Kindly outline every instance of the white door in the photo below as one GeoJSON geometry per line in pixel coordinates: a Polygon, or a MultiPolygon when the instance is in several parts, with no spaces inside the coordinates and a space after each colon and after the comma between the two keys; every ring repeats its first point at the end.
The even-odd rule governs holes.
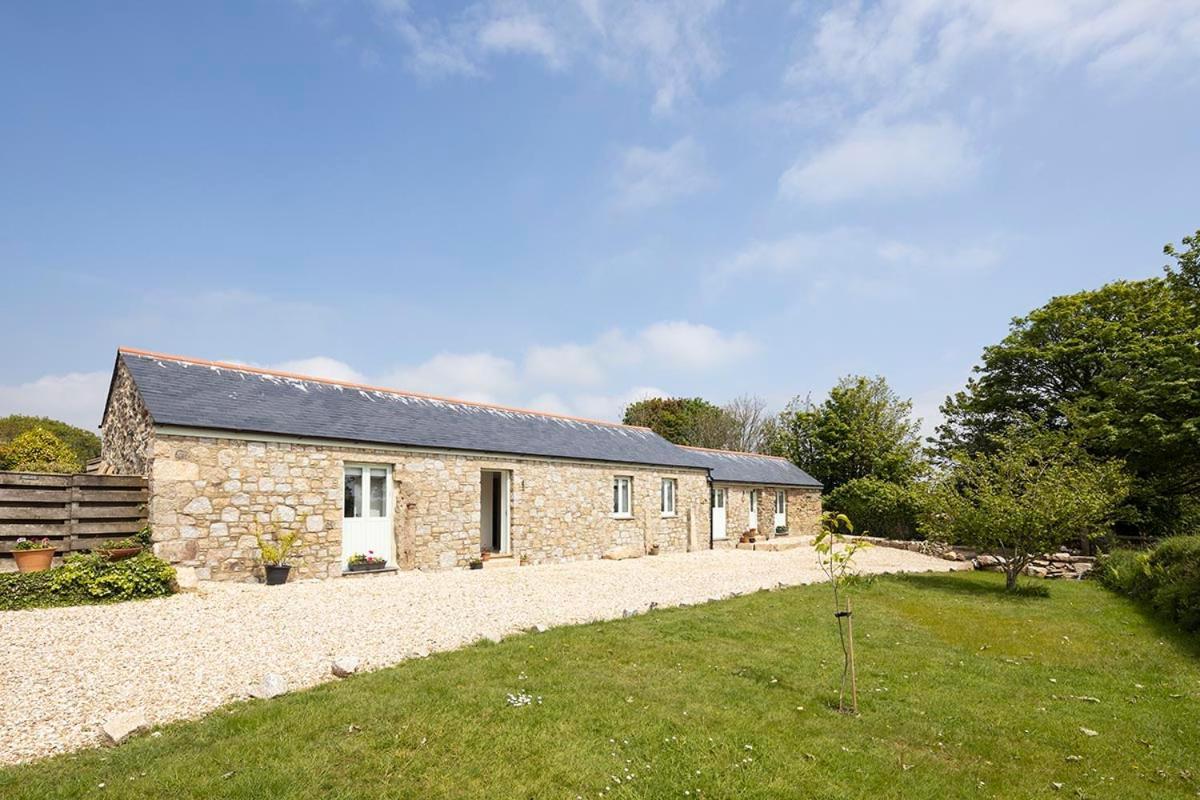
{"type": "Polygon", "coordinates": [[[712,511],[713,539],[718,540],[723,540],[727,538],[726,514],[726,489],[722,488],[713,488],[712,511]]]}
{"type": "Polygon", "coordinates": [[[753,530],[758,528],[758,520],[757,516],[758,508],[758,490],[749,490],[749,497],[748,528],[753,530]]]}
{"type": "Polygon", "coordinates": [[[786,492],[782,490],[777,490],[775,497],[775,507],[774,522],[776,529],[787,526],[786,511],[786,492]]]}
{"type": "Polygon", "coordinates": [[[342,545],[342,562],[344,567],[350,556],[358,553],[367,554],[386,559],[389,566],[395,566],[394,539],[392,516],[391,468],[387,465],[347,464],[344,469],[344,499],[342,545]]]}

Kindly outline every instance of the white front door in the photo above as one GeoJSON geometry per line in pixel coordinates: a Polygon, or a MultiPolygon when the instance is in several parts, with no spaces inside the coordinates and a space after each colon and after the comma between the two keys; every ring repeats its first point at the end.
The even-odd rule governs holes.
{"type": "Polygon", "coordinates": [[[387,560],[388,565],[395,566],[394,539],[392,515],[391,467],[387,465],[347,464],[344,468],[344,495],[342,549],[341,559],[344,567],[353,554],[368,554],[387,560]]]}
{"type": "Polygon", "coordinates": [[[722,488],[713,488],[712,511],[712,524],[713,528],[712,537],[716,540],[723,540],[727,538],[726,515],[726,489],[722,488]]]}
{"type": "Polygon", "coordinates": [[[749,501],[748,528],[753,530],[758,528],[758,520],[757,516],[758,508],[758,490],[749,490],[749,501]]]}

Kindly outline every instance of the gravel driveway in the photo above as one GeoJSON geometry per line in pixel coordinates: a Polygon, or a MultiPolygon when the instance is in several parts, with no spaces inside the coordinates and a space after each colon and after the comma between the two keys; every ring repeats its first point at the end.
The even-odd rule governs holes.
{"type": "MultiPolygon", "coordinates": [[[[0,682],[7,700],[0,718],[0,763],[14,763],[100,743],[99,726],[112,714],[140,706],[153,724],[200,715],[247,694],[268,671],[285,675],[292,690],[329,680],[332,657],[353,654],[370,670],[416,656],[456,648],[485,636],[496,638],[537,625],[554,626],[620,617],[627,610],[695,603],[777,586],[816,582],[822,578],[810,546],[784,552],[709,551],[616,562],[602,561],[478,571],[408,572],[393,576],[297,583],[271,588],[255,584],[211,584],[202,592],[118,605],[0,612],[0,682]]],[[[863,572],[948,571],[956,564],[897,549],[873,548],[856,557],[863,572]]]]}

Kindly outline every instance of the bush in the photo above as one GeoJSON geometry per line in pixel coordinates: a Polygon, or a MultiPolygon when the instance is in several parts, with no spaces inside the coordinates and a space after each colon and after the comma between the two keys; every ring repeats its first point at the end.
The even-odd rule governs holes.
{"type": "Polygon", "coordinates": [[[69,555],[62,566],[37,573],[12,573],[0,575],[0,610],[118,601],[169,595],[173,590],[175,571],[168,563],[148,553],[142,553],[132,558],[111,562],[95,555],[69,555]]]}
{"type": "Polygon", "coordinates": [[[849,516],[861,534],[896,539],[917,539],[917,513],[919,501],[916,488],[870,477],[850,480],[835,489],[824,498],[824,509],[849,516]]]}
{"type": "Polygon", "coordinates": [[[1200,535],[1170,537],[1165,539],[1154,548],[1146,552],[1126,550],[1117,551],[1101,559],[1097,566],[1097,577],[1103,585],[1146,604],[1157,613],[1175,622],[1188,631],[1200,631],[1200,535]]]}

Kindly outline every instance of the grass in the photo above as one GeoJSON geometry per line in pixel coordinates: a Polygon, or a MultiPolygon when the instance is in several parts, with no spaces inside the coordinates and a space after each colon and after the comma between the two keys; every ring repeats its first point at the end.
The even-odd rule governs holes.
{"type": "Polygon", "coordinates": [[[862,714],[852,718],[835,712],[840,657],[827,586],[802,587],[483,644],[268,701],[241,703],[199,721],[171,725],[114,749],[98,749],[0,771],[0,796],[7,798],[360,798],[552,797],[679,798],[869,797],[874,798],[1146,798],[1197,797],[1200,789],[1200,642],[1145,616],[1129,602],[1089,583],[1054,583],[1048,596],[1004,597],[999,574],[957,574],[883,578],[853,588],[862,714]],[[510,707],[505,695],[524,692],[542,702],[510,707]]]}

